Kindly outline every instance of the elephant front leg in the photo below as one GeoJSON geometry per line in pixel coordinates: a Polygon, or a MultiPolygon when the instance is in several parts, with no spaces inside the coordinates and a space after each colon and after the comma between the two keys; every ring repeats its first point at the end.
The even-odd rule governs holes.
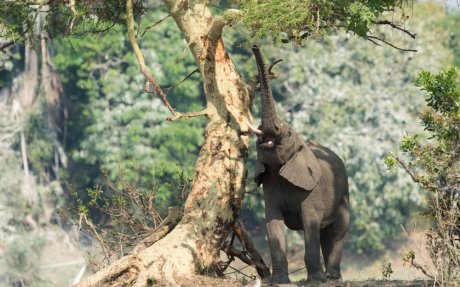
{"type": "Polygon", "coordinates": [[[304,259],[308,274],[307,283],[320,282],[326,282],[327,278],[322,266],[320,256],[320,219],[317,212],[312,212],[311,208],[306,210],[302,210],[302,215],[304,231],[305,247],[305,255],[304,259]]]}
{"type": "Polygon", "coordinates": [[[290,280],[288,276],[288,265],[286,253],[285,231],[284,220],[279,218],[268,219],[268,217],[266,222],[268,238],[272,264],[272,275],[269,282],[271,284],[277,284],[290,283],[290,280]]]}

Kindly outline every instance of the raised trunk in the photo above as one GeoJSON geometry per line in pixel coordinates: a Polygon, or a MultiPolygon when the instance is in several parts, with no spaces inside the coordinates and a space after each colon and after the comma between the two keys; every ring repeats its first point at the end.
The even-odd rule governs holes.
{"type": "Polygon", "coordinates": [[[255,56],[259,74],[261,94],[261,102],[262,112],[261,123],[262,127],[261,128],[262,132],[266,133],[277,134],[279,129],[280,122],[276,114],[275,104],[273,99],[269,76],[267,68],[258,46],[254,45],[252,49],[255,56]]]}
{"type": "Polygon", "coordinates": [[[164,0],[165,4],[185,38],[202,75],[207,101],[206,114],[209,120],[205,133],[205,139],[195,167],[195,173],[191,191],[185,204],[184,216],[174,230],[153,245],[123,258],[83,282],[80,286],[114,286],[118,283],[135,282],[134,286],[146,286],[153,278],[167,281],[166,285],[175,285],[175,281],[182,277],[189,278],[192,274],[209,270],[217,262],[220,249],[228,232],[236,220],[240,210],[245,188],[246,170],[245,163],[248,155],[249,135],[242,135],[240,131],[247,131],[252,118],[249,107],[250,103],[249,88],[241,78],[225,50],[221,35],[224,24],[221,19],[214,18],[207,6],[209,1],[182,1],[164,0]]]}

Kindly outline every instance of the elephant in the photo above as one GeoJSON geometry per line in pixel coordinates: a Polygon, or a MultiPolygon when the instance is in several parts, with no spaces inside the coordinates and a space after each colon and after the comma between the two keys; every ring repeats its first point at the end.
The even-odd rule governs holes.
{"type": "Polygon", "coordinates": [[[340,157],[328,148],[311,141],[304,141],[298,133],[288,124],[280,120],[276,113],[274,100],[272,94],[269,75],[262,56],[258,46],[254,45],[252,49],[255,56],[259,75],[262,112],[260,125],[257,129],[249,125],[251,130],[258,136],[256,143],[257,155],[257,164],[254,178],[257,186],[263,185],[265,205],[265,219],[272,266],[271,284],[290,283],[286,253],[285,232],[284,225],[293,230],[304,230],[305,252],[304,260],[308,274],[307,283],[325,282],[329,280],[341,280],[340,265],[344,243],[344,238],[347,232],[349,223],[349,201],[348,178],[344,164],[340,157]],[[321,250],[326,271],[324,271],[321,261],[321,250]]]}

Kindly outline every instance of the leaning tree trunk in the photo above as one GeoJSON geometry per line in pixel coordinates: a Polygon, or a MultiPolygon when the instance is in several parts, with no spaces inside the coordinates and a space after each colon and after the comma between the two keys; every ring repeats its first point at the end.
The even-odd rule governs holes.
{"type": "Polygon", "coordinates": [[[211,269],[218,259],[219,251],[228,232],[239,214],[245,188],[246,169],[245,164],[248,153],[249,138],[247,132],[242,135],[242,131],[247,131],[252,118],[249,108],[250,104],[250,95],[249,88],[237,72],[224,47],[221,35],[225,24],[223,20],[212,16],[208,6],[208,1],[183,1],[163,0],[185,38],[202,75],[207,101],[207,107],[201,114],[206,115],[209,120],[205,133],[205,139],[195,167],[195,173],[191,191],[186,202],[183,217],[175,229],[150,247],[126,256],[82,282],[80,286],[113,286],[123,282],[135,282],[134,286],[146,286],[150,280],[166,280],[168,284],[175,285],[175,279],[211,269]]]}

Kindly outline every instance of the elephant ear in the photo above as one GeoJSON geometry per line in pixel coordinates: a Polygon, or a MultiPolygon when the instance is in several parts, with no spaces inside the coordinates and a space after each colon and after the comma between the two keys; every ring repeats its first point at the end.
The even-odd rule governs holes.
{"type": "Polygon", "coordinates": [[[257,186],[260,186],[263,180],[263,175],[265,172],[265,166],[261,163],[257,161],[256,163],[255,174],[254,180],[257,186]]]}
{"type": "Polygon", "coordinates": [[[306,145],[302,145],[301,149],[280,169],[280,175],[287,180],[296,186],[300,187],[306,190],[312,190],[316,187],[320,180],[321,176],[321,170],[320,165],[316,157],[312,151],[306,145]]]}

